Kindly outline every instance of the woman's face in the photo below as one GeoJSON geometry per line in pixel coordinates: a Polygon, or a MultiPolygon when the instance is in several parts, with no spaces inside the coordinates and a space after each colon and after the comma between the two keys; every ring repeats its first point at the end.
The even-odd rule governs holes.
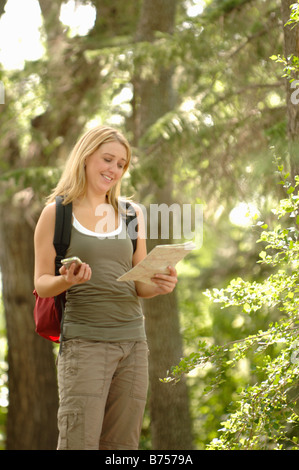
{"type": "Polygon", "coordinates": [[[118,142],[110,142],[101,145],[95,152],[86,159],[86,172],[87,184],[91,186],[97,193],[106,194],[122,177],[127,160],[127,150],[125,146],[118,142]]]}

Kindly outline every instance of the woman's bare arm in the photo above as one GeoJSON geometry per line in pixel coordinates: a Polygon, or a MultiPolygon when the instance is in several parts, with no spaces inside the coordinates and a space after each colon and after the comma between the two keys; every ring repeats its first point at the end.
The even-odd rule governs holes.
{"type": "Polygon", "coordinates": [[[34,237],[35,259],[34,281],[35,289],[40,297],[50,297],[55,296],[63,292],[73,285],[85,282],[90,279],[91,275],[90,267],[83,262],[78,273],[74,274],[75,264],[72,265],[68,270],[64,267],[60,268],[60,276],[55,276],[55,261],[56,253],[53,242],[55,226],[56,208],[55,202],[44,208],[37,224],[34,237]]]}

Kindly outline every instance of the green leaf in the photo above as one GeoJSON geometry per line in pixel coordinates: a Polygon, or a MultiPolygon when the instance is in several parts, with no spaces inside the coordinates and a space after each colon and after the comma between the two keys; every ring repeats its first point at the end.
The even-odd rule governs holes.
{"type": "Polygon", "coordinates": [[[243,306],[243,310],[247,313],[249,313],[251,311],[251,307],[249,303],[245,303],[243,306]]]}

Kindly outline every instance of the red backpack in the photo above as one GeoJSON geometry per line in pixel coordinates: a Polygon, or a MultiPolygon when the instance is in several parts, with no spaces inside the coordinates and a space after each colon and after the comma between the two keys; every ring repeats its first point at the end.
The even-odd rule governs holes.
{"type": "MultiPolygon", "coordinates": [[[[40,298],[35,290],[33,292],[36,298],[34,310],[35,330],[42,337],[59,344],[61,335],[63,320],[63,316],[65,304],[65,292],[55,297],[45,298],[40,298]]],[[[65,255],[70,242],[72,219],[72,202],[66,205],[62,205],[63,197],[59,195],[56,199],[56,213],[55,230],[53,243],[56,251],[55,266],[55,275],[59,275],[59,270],[62,265],[61,260],[65,258],[65,255]]],[[[133,252],[135,252],[136,248],[138,226],[134,224],[129,223],[136,218],[136,213],[131,204],[126,203],[127,212],[125,218],[126,223],[129,235],[132,241],[133,247],[133,252]]]]}
{"type": "MultiPolygon", "coordinates": [[[[62,324],[65,301],[65,292],[55,297],[43,298],[39,297],[35,289],[33,293],[36,299],[34,309],[35,331],[41,336],[53,342],[59,343],[62,324]]],[[[56,199],[56,213],[55,230],[53,243],[56,251],[55,266],[55,275],[59,275],[59,270],[61,266],[61,261],[65,256],[70,241],[72,218],[72,203],[65,205],[62,204],[63,198],[59,195],[56,199]]]]}

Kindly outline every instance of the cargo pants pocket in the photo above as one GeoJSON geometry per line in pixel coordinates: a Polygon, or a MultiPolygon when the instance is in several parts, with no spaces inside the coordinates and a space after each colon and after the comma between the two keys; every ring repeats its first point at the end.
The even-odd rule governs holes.
{"type": "Polygon", "coordinates": [[[58,446],[58,450],[84,450],[84,418],[83,414],[81,410],[67,409],[61,409],[58,413],[58,423],[59,433],[58,446]]]}

